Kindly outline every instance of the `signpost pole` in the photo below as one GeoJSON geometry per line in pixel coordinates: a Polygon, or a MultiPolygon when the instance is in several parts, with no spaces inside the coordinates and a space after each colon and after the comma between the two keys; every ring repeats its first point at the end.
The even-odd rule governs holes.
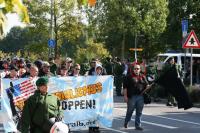
{"type": "Polygon", "coordinates": [[[193,74],[193,66],[192,68],[193,61],[193,57],[192,56],[193,52],[193,48],[191,48],[191,54],[190,67],[191,68],[190,71],[190,86],[192,86],[192,82],[193,74]]]}
{"type": "Polygon", "coordinates": [[[190,66],[190,85],[192,86],[193,75],[193,71],[192,67],[193,63],[193,57],[192,56],[193,52],[193,48],[200,49],[200,44],[198,39],[194,31],[192,30],[188,36],[186,40],[183,45],[183,48],[190,48],[191,49],[191,53],[190,66]]]}
{"type": "MultiPolygon", "coordinates": [[[[53,21],[53,14],[54,16],[53,8],[54,0],[51,0],[51,16],[50,29],[50,40],[53,40],[54,38],[54,34],[53,21]]],[[[54,55],[54,47],[51,47],[49,46],[49,58],[53,57],[54,55]]],[[[47,43],[49,44],[49,42],[47,43]]]]}
{"type": "MultiPolygon", "coordinates": [[[[184,19],[182,21],[182,40],[183,40],[184,40],[187,35],[188,27],[188,20],[184,19]]],[[[188,49],[185,49],[184,63],[184,73],[183,78],[187,77],[186,76],[186,70],[187,72],[186,67],[186,53],[188,53],[188,49]]],[[[182,41],[182,42],[182,46],[184,42],[182,41]]]]}

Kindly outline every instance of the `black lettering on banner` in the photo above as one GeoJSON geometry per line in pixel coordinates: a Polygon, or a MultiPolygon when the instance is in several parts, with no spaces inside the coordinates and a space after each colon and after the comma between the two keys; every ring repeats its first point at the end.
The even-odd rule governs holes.
{"type": "Polygon", "coordinates": [[[79,101],[75,101],[75,108],[76,110],[79,105],[80,107],[80,102],[79,101]]]}
{"type": "Polygon", "coordinates": [[[85,109],[84,103],[85,105],[85,100],[81,100],[80,104],[81,102],[80,107],[80,109],[85,109]]]}
{"type": "Polygon", "coordinates": [[[62,103],[61,106],[62,104],[62,108],[63,110],[67,110],[76,109],[74,110],[81,109],[96,109],[96,102],[93,98],[93,100],[82,100],[68,101],[64,101],[60,102],[62,103]]]}
{"type": "Polygon", "coordinates": [[[96,121],[97,120],[94,120],[90,121],[92,120],[89,120],[85,121],[77,121],[72,123],[68,123],[66,124],[70,127],[84,127],[88,126],[95,125],[96,121]]]}
{"type": "Polygon", "coordinates": [[[68,109],[71,110],[71,108],[73,105],[73,101],[69,101],[68,104],[68,109]]]}
{"type": "Polygon", "coordinates": [[[63,111],[64,110],[68,109],[67,108],[67,102],[66,101],[62,101],[61,103],[63,111]]]}

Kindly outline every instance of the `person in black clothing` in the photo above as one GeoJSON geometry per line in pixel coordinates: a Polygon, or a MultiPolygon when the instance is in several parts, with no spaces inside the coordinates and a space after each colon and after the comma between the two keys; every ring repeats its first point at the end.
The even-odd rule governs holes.
{"type": "Polygon", "coordinates": [[[90,64],[91,66],[91,68],[89,70],[88,75],[94,75],[95,71],[96,64],[98,60],[93,58],[90,64]]]}
{"type": "Polygon", "coordinates": [[[127,104],[127,110],[125,119],[124,126],[126,129],[128,126],[128,122],[130,121],[134,110],[136,109],[135,122],[135,129],[138,130],[143,130],[143,128],[141,126],[141,118],[144,104],[143,91],[149,89],[150,85],[148,85],[148,83],[145,77],[145,76],[140,73],[141,69],[140,70],[140,65],[137,64],[133,66],[132,65],[130,71],[126,77],[125,76],[123,84],[124,94],[124,99],[127,104]]]}

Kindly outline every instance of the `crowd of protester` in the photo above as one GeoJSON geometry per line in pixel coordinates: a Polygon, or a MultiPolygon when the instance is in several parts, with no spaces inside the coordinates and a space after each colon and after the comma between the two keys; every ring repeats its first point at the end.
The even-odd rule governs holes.
{"type": "MultiPolygon", "coordinates": [[[[52,58],[51,57],[48,61],[40,60],[30,61],[23,58],[18,58],[16,57],[11,59],[10,58],[2,60],[0,60],[0,74],[1,78],[9,78],[13,80],[20,78],[50,77],[55,76],[59,77],[72,76],[76,76],[87,75],[92,76],[92,75],[96,76],[107,75],[113,75],[115,80],[116,92],[117,96],[122,96],[122,88],[123,78],[127,73],[128,69],[127,62],[126,60],[121,61],[120,59],[116,57],[117,58],[112,59],[108,57],[106,59],[102,60],[101,60],[97,58],[93,58],[89,63],[89,67],[80,67],[84,65],[74,62],[74,60],[68,57],[60,60],[56,60],[56,61],[52,58]],[[80,70],[85,68],[89,68],[85,70],[80,70]]],[[[89,131],[90,133],[95,132],[99,132],[99,127],[89,127],[89,131]]]]}
{"type": "MultiPolygon", "coordinates": [[[[141,101],[142,97],[140,95],[142,89],[135,87],[140,91],[136,93],[125,91],[132,88],[135,84],[140,84],[137,86],[146,86],[142,88],[146,88],[149,84],[146,79],[146,76],[151,76],[150,72],[147,67],[145,58],[140,62],[135,62],[131,63],[128,59],[121,60],[121,59],[117,57],[113,58],[108,57],[104,59],[92,58],[88,64],[81,64],[77,63],[72,59],[68,57],[60,60],[55,60],[51,58],[47,61],[42,60],[30,61],[23,58],[19,58],[15,57],[16,58],[10,59],[0,60],[0,74],[1,78],[9,78],[13,80],[20,78],[47,77],[58,76],[56,77],[75,76],[86,76],[86,75],[90,76],[113,75],[114,77],[114,82],[116,94],[118,96],[124,95],[125,101],[128,102],[127,99],[129,98],[133,98],[132,95],[136,98],[139,97],[138,102],[141,102],[141,107],[136,107],[136,125],[136,129],[143,130],[140,123],[140,118],[144,103],[141,101]],[[128,76],[130,81],[126,80],[128,76]]],[[[127,103],[127,105],[131,106],[131,109],[127,109],[126,119],[125,120],[124,127],[127,128],[134,109],[135,107],[132,107],[133,102],[127,103]]],[[[99,127],[89,127],[89,133],[95,132],[99,132],[99,127]]],[[[151,78],[156,78],[155,74],[159,75],[159,69],[155,69],[156,72],[152,72],[153,77],[151,78]]]]}

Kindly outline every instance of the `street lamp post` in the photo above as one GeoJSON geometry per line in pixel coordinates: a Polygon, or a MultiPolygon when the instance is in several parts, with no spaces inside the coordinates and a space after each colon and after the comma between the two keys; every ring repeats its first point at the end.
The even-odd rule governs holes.
{"type": "Polygon", "coordinates": [[[137,49],[136,51],[137,47],[137,32],[135,35],[135,62],[137,62],[137,49]]]}
{"type": "Polygon", "coordinates": [[[143,37],[145,35],[137,35],[137,32],[135,35],[135,60],[137,63],[137,38],[139,37],[143,37]]]}
{"type": "MultiPolygon", "coordinates": [[[[54,2],[56,1],[52,0],[51,1],[51,9],[50,7],[51,11],[51,15],[50,28],[50,40],[53,40],[54,38],[54,31],[53,22],[54,12],[53,7],[54,9],[54,2]]],[[[49,58],[54,56],[54,48],[50,47],[49,48],[49,58]]]]}

